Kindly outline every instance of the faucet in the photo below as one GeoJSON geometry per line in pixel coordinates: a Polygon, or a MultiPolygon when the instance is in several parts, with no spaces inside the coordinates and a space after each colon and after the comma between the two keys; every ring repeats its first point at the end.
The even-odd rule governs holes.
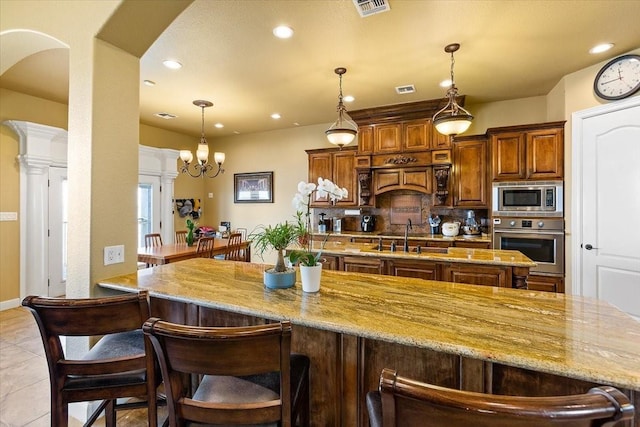
{"type": "Polygon", "coordinates": [[[409,252],[408,239],[408,233],[411,228],[412,230],[412,224],[411,219],[408,219],[405,229],[404,242],[404,252],[409,252]]]}

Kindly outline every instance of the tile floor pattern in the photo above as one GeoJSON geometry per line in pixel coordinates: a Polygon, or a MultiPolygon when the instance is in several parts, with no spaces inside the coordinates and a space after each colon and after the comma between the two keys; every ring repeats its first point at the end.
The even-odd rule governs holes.
{"type": "MultiPolygon", "coordinates": [[[[49,407],[50,403],[48,371],[42,342],[34,319],[31,313],[21,307],[0,311],[0,427],[50,427],[49,407]]],[[[130,427],[144,426],[148,425],[146,409],[118,411],[117,426],[130,427]]],[[[69,427],[83,426],[81,422],[70,417],[69,427]]],[[[159,419],[164,420],[166,416],[166,407],[159,407],[159,419]]],[[[104,422],[101,418],[93,425],[104,426],[104,422]]]]}

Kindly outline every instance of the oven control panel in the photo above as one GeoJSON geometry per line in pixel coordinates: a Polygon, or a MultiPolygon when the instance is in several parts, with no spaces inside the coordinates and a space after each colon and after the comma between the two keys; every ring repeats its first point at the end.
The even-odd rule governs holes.
{"type": "Polygon", "coordinates": [[[520,230],[563,230],[564,224],[564,220],[559,218],[524,218],[494,217],[493,220],[494,229],[501,230],[511,229],[520,230]]]}

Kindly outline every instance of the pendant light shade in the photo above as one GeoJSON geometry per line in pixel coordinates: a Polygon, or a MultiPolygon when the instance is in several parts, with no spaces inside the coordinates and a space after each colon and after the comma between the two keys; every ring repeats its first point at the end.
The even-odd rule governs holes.
{"type": "Polygon", "coordinates": [[[186,173],[193,177],[205,177],[214,178],[225,171],[222,166],[225,160],[225,154],[221,152],[214,152],[214,161],[218,168],[213,175],[209,174],[214,170],[214,166],[208,163],[209,147],[205,137],[204,128],[204,109],[213,106],[212,102],[204,100],[196,100],[192,103],[201,108],[202,112],[201,137],[196,152],[196,156],[197,162],[194,166],[194,172],[189,168],[190,164],[193,160],[193,155],[190,150],[180,150],[180,159],[184,162],[180,170],[182,173],[186,173]]]}
{"type": "Polygon", "coordinates": [[[325,133],[329,142],[340,147],[341,148],[353,141],[358,131],[357,125],[348,114],[343,104],[342,85],[342,75],[346,73],[346,68],[335,68],[334,72],[339,75],[339,93],[337,110],[338,114],[338,118],[336,122],[327,129],[325,133]]]}
{"type": "Polygon", "coordinates": [[[455,43],[447,45],[444,49],[446,52],[451,54],[451,85],[447,92],[447,96],[448,100],[446,105],[434,115],[432,121],[437,131],[445,135],[455,135],[463,133],[470,127],[473,117],[467,110],[457,104],[456,99],[458,90],[455,85],[454,74],[454,57],[453,53],[460,48],[459,44],[455,43]]]}

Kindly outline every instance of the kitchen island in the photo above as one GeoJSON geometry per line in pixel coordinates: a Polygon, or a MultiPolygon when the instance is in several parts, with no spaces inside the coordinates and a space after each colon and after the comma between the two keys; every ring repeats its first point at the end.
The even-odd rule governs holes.
{"type": "MultiPolygon", "coordinates": [[[[326,269],[344,271],[355,273],[368,273],[446,281],[450,282],[527,289],[526,281],[529,274],[529,269],[538,265],[519,251],[463,248],[459,247],[436,247],[408,246],[406,252],[402,241],[394,247],[384,245],[382,241],[375,243],[356,243],[348,241],[335,240],[324,242],[316,238],[312,245],[312,251],[317,252],[322,251],[322,259],[326,269]]],[[[298,247],[289,247],[286,252],[300,248],[298,247]]]]}
{"type": "Polygon", "coordinates": [[[151,268],[100,281],[100,287],[128,292],[146,289],[150,292],[152,314],[176,322],[205,325],[234,325],[262,323],[287,319],[294,324],[292,350],[308,354],[312,361],[311,372],[312,426],[368,426],[364,397],[367,391],[375,389],[383,366],[396,369],[400,374],[442,386],[501,394],[538,395],[582,393],[597,383],[617,386],[640,408],[640,323],[608,304],[598,300],[532,291],[323,270],[321,289],[317,294],[303,294],[299,281],[291,289],[269,290],[262,285],[262,273],[269,265],[221,261],[198,258],[151,268]]]}

